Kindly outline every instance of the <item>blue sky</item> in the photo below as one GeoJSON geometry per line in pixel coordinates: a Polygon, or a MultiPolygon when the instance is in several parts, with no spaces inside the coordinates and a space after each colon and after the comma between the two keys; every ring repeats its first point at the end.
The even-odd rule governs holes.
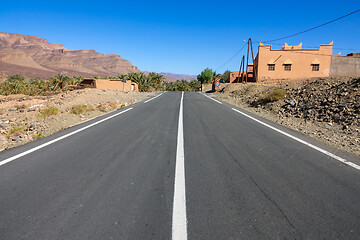
{"type": "MultiPolygon", "coordinates": [[[[226,69],[237,70],[244,51],[223,67],[218,68],[233,56],[243,45],[243,41],[251,37],[254,41],[264,41],[289,35],[323,23],[351,12],[360,9],[360,1],[356,0],[331,1],[311,1],[307,0],[282,2],[276,1],[187,1],[110,1],[106,0],[93,2],[89,1],[17,1],[13,3],[4,0],[0,0],[0,32],[18,33],[46,38],[50,43],[62,43],[66,48],[74,50],[83,49],[94,49],[99,52],[107,54],[118,54],[131,62],[143,71],[168,72],[198,75],[206,66],[223,73],[226,69]]],[[[334,48],[333,53],[341,52],[345,54],[352,52],[360,52],[360,12],[313,31],[281,41],[274,43],[273,48],[281,48],[282,43],[297,44],[302,41],[304,46],[314,47],[334,41],[334,48]],[[358,50],[346,50],[352,48],[358,50]]],[[[258,43],[254,42],[254,47],[257,52],[258,43]]]]}

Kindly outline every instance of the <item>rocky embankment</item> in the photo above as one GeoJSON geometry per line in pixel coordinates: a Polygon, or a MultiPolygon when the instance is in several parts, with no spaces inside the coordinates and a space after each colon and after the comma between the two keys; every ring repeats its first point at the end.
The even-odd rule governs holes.
{"type": "Polygon", "coordinates": [[[360,78],[356,79],[342,80],[338,79],[334,81],[325,81],[321,79],[317,80],[309,85],[295,89],[289,89],[287,94],[290,96],[286,99],[286,102],[279,111],[279,113],[288,116],[290,115],[299,118],[303,118],[307,120],[341,124],[343,129],[347,129],[351,126],[359,126],[360,122],[360,78]]]}
{"type": "Polygon", "coordinates": [[[50,135],[54,133],[90,119],[145,99],[149,94],[145,93],[129,92],[124,92],[117,90],[84,89],[82,90],[69,91],[50,96],[32,96],[18,95],[0,96],[0,151],[9,148],[20,145],[50,135]]]}
{"type": "Polygon", "coordinates": [[[215,94],[221,99],[255,113],[293,129],[309,135],[337,148],[347,151],[360,156],[360,78],[318,78],[309,80],[293,81],[253,84],[230,84],[215,94]]]}

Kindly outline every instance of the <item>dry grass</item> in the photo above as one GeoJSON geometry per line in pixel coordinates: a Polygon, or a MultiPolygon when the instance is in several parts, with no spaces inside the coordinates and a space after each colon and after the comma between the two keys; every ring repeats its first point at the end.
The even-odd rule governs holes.
{"type": "Polygon", "coordinates": [[[284,98],[286,95],[286,91],[283,89],[278,88],[274,89],[270,89],[269,92],[265,93],[262,97],[262,100],[265,102],[274,102],[284,98]]]}
{"type": "Polygon", "coordinates": [[[94,107],[86,105],[80,104],[79,105],[75,105],[71,107],[70,112],[71,113],[78,115],[84,113],[88,111],[93,111],[94,109],[94,107]]]}
{"type": "Polygon", "coordinates": [[[41,111],[40,115],[39,113],[39,118],[42,119],[43,119],[52,115],[57,115],[59,112],[58,108],[54,107],[50,107],[48,108],[47,108],[41,111]]]}
{"type": "Polygon", "coordinates": [[[34,141],[42,138],[45,137],[44,133],[43,132],[39,132],[39,133],[33,135],[32,137],[34,141]]]}
{"type": "Polygon", "coordinates": [[[13,136],[19,136],[25,133],[25,126],[22,124],[16,124],[18,125],[13,125],[11,129],[8,132],[6,136],[9,138],[13,136]]]}

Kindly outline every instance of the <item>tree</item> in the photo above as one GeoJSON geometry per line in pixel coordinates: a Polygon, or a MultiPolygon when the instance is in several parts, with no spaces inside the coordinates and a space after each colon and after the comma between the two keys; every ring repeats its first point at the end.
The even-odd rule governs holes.
{"type": "Polygon", "coordinates": [[[51,81],[53,85],[53,89],[55,90],[59,88],[62,90],[65,89],[66,85],[67,85],[67,81],[70,79],[66,74],[62,73],[59,74],[51,79],[51,81]]]}
{"type": "Polygon", "coordinates": [[[150,84],[153,88],[158,89],[162,84],[163,79],[164,81],[164,76],[160,74],[154,72],[150,72],[148,76],[150,84]]]}
{"type": "Polygon", "coordinates": [[[214,72],[209,68],[204,69],[197,77],[197,80],[203,84],[211,83],[212,80],[214,76],[214,72]]]}
{"type": "Polygon", "coordinates": [[[141,92],[145,92],[149,90],[150,84],[150,80],[148,76],[147,76],[143,73],[130,73],[127,75],[127,79],[132,81],[138,84],[139,90],[141,92]]]}
{"type": "Polygon", "coordinates": [[[230,76],[231,72],[228,70],[226,70],[221,76],[221,78],[224,82],[229,83],[230,81],[230,76]]]}

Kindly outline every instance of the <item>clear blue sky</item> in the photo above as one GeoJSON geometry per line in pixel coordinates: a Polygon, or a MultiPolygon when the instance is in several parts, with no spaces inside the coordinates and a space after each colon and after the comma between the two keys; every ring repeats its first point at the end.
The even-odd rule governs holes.
{"type": "MultiPolygon", "coordinates": [[[[226,0],[218,1],[113,1],[104,0],[95,2],[87,1],[15,1],[15,2],[0,0],[0,32],[18,33],[46,38],[50,43],[62,43],[66,48],[74,50],[83,49],[94,49],[99,52],[107,54],[115,53],[130,61],[142,71],[168,72],[190,74],[197,74],[207,67],[216,69],[228,60],[241,48],[244,40],[250,37],[256,41],[264,41],[292,34],[323,23],[351,12],[360,9],[360,0],[294,1],[230,1],[226,0]]],[[[285,41],[290,44],[297,44],[302,41],[304,46],[316,46],[334,41],[334,53],[341,51],[343,55],[356,50],[339,50],[335,48],[354,48],[360,53],[360,12],[349,17],[310,32],[276,43],[281,44],[285,41]]],[[[240,59],[245,50],[217,72],[239,69],[240,59]]],[[[258,43],[253,44],[257,52],[258,43]]],[[[272,48],[281,48],[278,44],[272,48]]]]}

